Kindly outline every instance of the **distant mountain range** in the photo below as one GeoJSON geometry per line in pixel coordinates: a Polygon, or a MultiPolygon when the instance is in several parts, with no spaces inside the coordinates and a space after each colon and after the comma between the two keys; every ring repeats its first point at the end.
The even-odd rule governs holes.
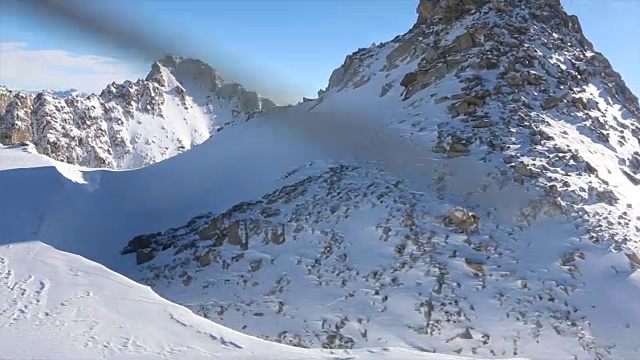
{"type": "Polygon", "coordinates": [[[0,88],[0,142],[7,145],[26,141],[33,142],[38,152],[64,162],[91,167],[110,168],[133,168],[148,165],[175,155],[197,145],[225,127],[237,121],[246,121],[257,113],[273,109],[275,104],[238,84],[225,82],[210,66],[198,60],[167,56],[154,64],[146,79],[109,84],[100,94],[82,94],[75,90],[30,92],[0,88]]]}

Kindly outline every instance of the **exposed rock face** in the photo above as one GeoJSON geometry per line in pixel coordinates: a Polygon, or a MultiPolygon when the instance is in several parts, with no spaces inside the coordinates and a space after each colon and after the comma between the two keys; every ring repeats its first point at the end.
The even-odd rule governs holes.
{"type": "Polygon", "coordinates": [[[32,99],[25,94],[16,94],[14,96],[8,91],[4,89],[0,89],[0,95],[2,98],[0,105],[1,110],[0,114],[3,120],[0,124],[0,143],[5,144],[13,144],[30,140],[31,128],[30,114],[26,110],[32,108],[32,99]]]}
{"type": "MultiPolygon", "coordinates": [[[[362,102],[363,94],[371,94],[366,106],[392,108],[384,124],[415,143],[429,143],[436,166],[423,178],[427,192],[412,192],[407,184],[364,164],[313,164],[311,174],[298,170],[286,175],[280,190],[235,206],[222,214],[205,214],[194,218],[184,226],[154,235],[143,250],[154,258],[141,266],[141,280],[170,296],[177,287],[182,295],[192,292],[194,300],[187,305],[198,313],[244,332],[295,345],[334,348],[401,345],[432,351],[489,357],[523,356],[532,358],[593,359],[638,358],[637,337],[640,319],[633,311],[622,311],[611,323],[595,325],[609,318],[610,300],[598,300],[597,294],[639,294],[632,280],[640,267],[639,209],[632,199],[640,196],[640,105],[605,58],[586,40],[575,17],[565,13],[558,0],[421,1],[418,5],[418,21],[406,34],[347,56],[343,65],[335,70],[310,111],[327,111],[337,104],[362,102]],[[608,326],[618,329],[622,323],[626,329],[611,335],[608,326]]],[[[637,297],[632,296],[616,303],[623,306],[637,297]]]]}
{"type": "Polygon", "coordinates": [[[420,0],[417,10],[418,16],[418,23],[424,23],[430,21],[438,14],[441,18],[440,20],[446,23],[451,23],[459,19],[465,15],[481,7],[489,1],[487,0],[420,0]]]}
{"type": "Polygon", "coordinates": [[[0,143],[8,145],[26,141],[34,142],[38,152],[60,161],[92,167],[109,168],[129,168],[147,165],[177,154],[202,142],[221,129],[238,121],[248,120],[260,112],[274,110],[275,104],[238,84],[227,83],[208,65],[198,60],[167,56],[154,64],[145,79],[110,84],[99,94],[83,95],[76,92],[56,93],[47,91],[34,94],[0,88],[0,143]]]}
{"type": "Polygon", "coordinates": [[[418,22],[424,22],[433,17],[440,2],[440,0],[420,0],[416,11],[418,15],[418,22]]]}

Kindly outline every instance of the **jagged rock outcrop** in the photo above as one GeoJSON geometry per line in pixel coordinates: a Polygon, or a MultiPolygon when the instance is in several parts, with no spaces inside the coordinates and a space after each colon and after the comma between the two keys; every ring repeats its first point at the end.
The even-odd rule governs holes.
{"type": "Polygon", "coordinates": [[[350,348],[369,346],[410,346],[421,350],[489,357],[523,356],[532,358],[593,359],[636,358],[640,316],[627,306],[639,295],[637,285],[640,263],[639,209],[633,199],[640,196],[640,105],[607,60],[583,35],[577,18],[566,14],[558,0],[425,1],[419,3],[417,23],[405,34],[346,56],[344,64],[332,73],[327,89],[305,110],[323,112],[348,103],[366,104],[368,112],[379,110],[388,129],[424,147],[426,162],[435,159],[422,179],[424,192],[412,191],[407,184],[364,164],[320,164],[311,175],[287,174],[279,191],[237,205],[222,214],[205,214],[194,218],[184,226],[135,239],[122,253],[140,253],[140,279],[170,298],[178,288],[184,303],[198,313],[244,332],[295,345],[350,348]]]}
{"type": "Polygon", "coordinates": [[[25,94],[19,93],[15,94],[5,89],[0,89],[0,115],[3,119],[0,123],[0,143],[5,144],[13,144],[30,140],[31,136],[31,126],[30,115],[28,111],[31,107],[32,99],[25,94]]]}
{"type": "Polygon", "coordinates": [[[247,120],[262,112],[274,110],[275,104],[238,84],[225,82],[210,66],[196,59],[185,59],[174,56],[167,56],[153,64],[145,79],[108,84],[100,94],[83,95],[75,91],[59,92],[44,91],[36,94],[0,88],[0,143],[8,145],[26,141],[33,142],[39,152],[56,160],[90,167],[111,168],[129,168],[147,165],[175,155],[204,141],[213,134],[238,121],[247,120]]]}

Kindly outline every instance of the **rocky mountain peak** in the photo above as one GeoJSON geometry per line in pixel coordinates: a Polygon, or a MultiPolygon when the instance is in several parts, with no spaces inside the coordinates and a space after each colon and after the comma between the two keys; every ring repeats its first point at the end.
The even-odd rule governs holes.
{"type": "Polygon", "coordinates": [[[162,65],[158,62],[154,62],[152,65],[150,70],[148,74],[146,75],[145,79],[146,81],[153,82],[164,88],[165,87],[167,86],[166,80],[163,74],[162,69],[162,65]]]}
{"type": "MultiPolygon", "coordinates": [[[[532,76],[532,69],[539,63],[548,70],[552,67],[560,67],[559,71],[588,83],[594,76],[603,75],[607,77],[605,84],[613,97],[619,97],[624,106],[636,115],[640,115],[637,98],[626,86],[620,75],[614,71],[606,58],[598,52],[584,35],[577,17],[566,13],[558,0],[509,1],[489,0],[421,0],[417,6],[418,20],[409,31],[387,43],[361,49],[347,56],[343,65],[332,73],[327,90],[362,86],[368,83],[371,75],[365,73],[372,57],[380,54],[382,48],[387,49],[385,65],[377,71],[390,72],[404,64],[418,62],[416,71],[406,73],[400,84],[408,90],[404,94],[405,100],[448,74],[467,77],[469,81],[491,71],[526,72],[521,76],[532,76]],[[544,59],[550,54],[555,54],[559,61],[544,59]],[[558,63],[561,59],[568,62],[570,69],[558,63]],[[504,57],[510,58],[510,62],[505,64],[504,57]],[[473,71],[463,73],[467,69],[473,71]]],[[[497,79],[514,82],[516,74],[505,74],[497,79]]],[[[381,96],[387,93],[393,84],[388,81],[381,90],[381,96]]],[[[558,77],[554,69],[551,77],[558,77]]],[[[524,91],[533,90],[525,86],[524,91]]]]}
{"type": "Polygon", "coordinates": [[[168,68],[174,69],[177,65],[177,64],[183,60],[184,60],[184,57],[173,54],[167,54],[156,62],[159,63],[159,64],[168,68]]]}
{"type": "Polygon", "coordinates": [[[143,166],[177,154],[202,142],[225,127],[232,125],[237,121],[245,121],[264,111],[268,111],[276,107],[273,102],[235,83],[225,83],[214,68],[199,60],[168,55],[153,63],[145,79],[108,84],[98,95],[94,94],[85,95],[72,90],[62,92],[42,91],[37,93],[0,89],[0,143],[10,145],[18,142],[32,141],[39,152],[60,161],[92,167],[123,168],[143,166]]]}
{"type": "MultiPolygon", "coordinates": [[[[495,167],[508,177],[494,182],[514,181],[520,185],[546,189],[561,189],[545,201],[549,207],[566,214],[587,213],[586,207],[607,204],[616,207],[640,182],[640,176],[635,165],[640,154],[640,109],[637,98],[603,55],[595,50],[583,33],[577,17],[566,13],[558,1],[443,1],[421,1],[417,9],[421,20],[407,32],[386,43],[357,51],[346,57],[344,64],[332,73],[327,90],[320,100],[325,104],[329,98],[353,89],[368,88],[382,98],[397,97],[409,112],[428,115],[425,119],[412,121],[411,134],[418,137],[434,129],[437,135],[432,151],[448,158],[477,157],[486,162],[497,157],[495,167]],[[575,137],[602,150],[599,156],[615,158],[620,165],[615,171],[595,167],[589,154],[575,144],[575,137]],[[609,175],[627,178],[629,183],[615,189],[609,175]],[[590,183],[588,187],[568,185],[580,177],[590,183]],[[450,21],[440,21],[450,8],[457,9],[450,21]],[[566,126],[572,130],[558,131],[566,126]]],[[[599,232],[589,235],[601,241],[612,241],[618,245],[628,244],[633,235],[626,231],[635,221],[633,216],[619,209],[609,208],[614,226],[598,226],[599,232]]],[[[599,215],[587,215],[594,225],[600,221],[599,215]]],[[[640,251],[640,244],[636,244],[634,252],[640,251]]]]}
{"type": "Polygon", "coordinates": [[[470,13],[477,11],[482,11],[488,6],[501,12],[505,12],[512,11],[516,9],[527,9],[544,8],[557,10],[562,8],[560,0],[461,0],[420,0],[416,10],[418,17],[417,23],[421,24],[427,22],[436,18],[445,23],[451,23],[461,18],[470,13]]]}
{"type": "Polygon", "coordinates": [[[230,100],[238,101],[246,112],[246,116],[253,116],[250,114],[261,111],[269,111],[277,106],[270,100],[259,95],[257,92],[245,89],[242,85],[234,82],[225,81],[216,70],[208,64],[200,60],[173,55],[167,55],[154,64],[146,79],[154,81],[162,86],[167,86],[162,70],[166,69],[186,92],[193,96],[196,102],[207,102],[206,98],[213,94],[222,98],[230,100]]]}
{"type": "MultiPolygon", "coordinates": [[[[180,84],[181,84],[190,92],[196,91],[209,93],[218,91],[224,82],[224,81],[214,68],[208,64],[198,59],[188,58],[172,55],[167,55],[159,60],[156,64],[163,66],[169,70],[180,84]]],[[[148,77],[159,70],[153,68],[147,77],[148,77]]]]}

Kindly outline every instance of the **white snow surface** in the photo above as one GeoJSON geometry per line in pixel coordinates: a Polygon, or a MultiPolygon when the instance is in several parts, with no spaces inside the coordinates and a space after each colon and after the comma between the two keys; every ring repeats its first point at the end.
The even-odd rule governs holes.
{"type": "Polygon", "coordinates": [[[18,359],[33,358],[70,360],[75,359],[276,359],[322,359],[449,360],[471,360],[465,357],[426,354],[403,349],[383,348],[349,351],[308,350],[269,342],[251,337],[216,324],[194,314],[190,310],[161,298],[150,289],[104,267],[79,256],[57,250],[40,242],[25,242],[0,246],[0,348],[3,359],[18,359]]]}

